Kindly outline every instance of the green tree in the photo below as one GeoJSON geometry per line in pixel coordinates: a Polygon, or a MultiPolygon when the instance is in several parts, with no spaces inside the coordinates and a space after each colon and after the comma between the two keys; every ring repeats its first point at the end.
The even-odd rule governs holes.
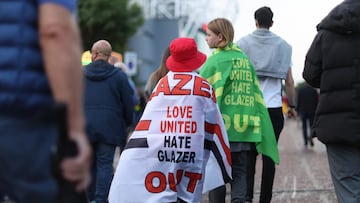
{"type": "Polygon", "coordinates": [[[78,7],[78,11],[79,21],[83,43],[84,49],[91,49],[92,44],[99,39],[103,39],[107,40],[112,44],[113,50],[123,53],[127,50],[127,43],[129,38],[134,34],[135,34],[138,28],[143,25],[144,19],[142,9],[138,4],[129,4],[129,0],[79,0],[78,7]]]}

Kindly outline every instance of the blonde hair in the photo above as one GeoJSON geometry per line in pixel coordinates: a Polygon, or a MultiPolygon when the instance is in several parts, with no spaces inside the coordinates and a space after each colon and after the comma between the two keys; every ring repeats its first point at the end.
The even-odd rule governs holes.
{"type": "Polygon", "coordinates": [[[223,48],[229,44],[231,42],[233,42],[234,36],[234,30],[232,24],[228,19],[222,18],[216,18],[208,23],[207,28],[217,35],[220,34],[223,36],[223,40],[218,44],[218,47],[223,48]]]}

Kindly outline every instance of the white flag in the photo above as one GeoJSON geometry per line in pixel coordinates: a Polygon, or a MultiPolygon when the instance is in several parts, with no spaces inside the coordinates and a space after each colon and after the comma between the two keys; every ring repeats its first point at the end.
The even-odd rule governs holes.
{"type": "Polygon", "coordinates": [[[195,72],[178,73],[170,72],[161,79],[154,90],[142,116],[136,128],[120,158],[110,190],[109,197],[109,203],[146,203],[175,202],[179,199],[188,202],[195,203],[201,201],[202,193],[219,186],[223,185],[231,179],[231,161],[229,144],[225,128],[211,85],[195,72]]]}

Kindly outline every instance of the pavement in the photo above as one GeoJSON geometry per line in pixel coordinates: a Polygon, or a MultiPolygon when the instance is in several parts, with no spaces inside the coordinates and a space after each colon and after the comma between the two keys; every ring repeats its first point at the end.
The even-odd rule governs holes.
{"type": "MultiPolygon", "coordinates": [[[[314,141],[314,147],[304,147],[304,143],[302,137],[301,122],[297,120],[292,119],[285,122],[284,128],[280,136],[279,142],[280,164],[276,166],[276,171],[273,188],[273,194],[272,203],[336,203],[337,201],[330,175],[325,146],[315,138],[314,141]]],[[[259,198],[262,166],[261,156],[258,156],[256,170],[253,202],[255,203],[259,202],[259,198]]],[[[227,190],[226,203],[230,202],[230,186],[227,184],[227,190]]],[[[201,203],[208,203],[207,194],[203,194],[203,199],[201,203]]]]}

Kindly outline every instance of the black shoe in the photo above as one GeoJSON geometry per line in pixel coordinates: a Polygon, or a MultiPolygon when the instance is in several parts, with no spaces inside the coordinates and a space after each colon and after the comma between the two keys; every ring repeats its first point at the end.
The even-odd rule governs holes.
{"type": "Polygon", "coordinates": [[[246,197],[245,203],[252,203],[252,198],[248,197],[246,197]]]}
{"type": "Polygon", "coordinates": [[[314,143],[311,139],[310,144],[312,148],[314,145],[314,143]]]}

